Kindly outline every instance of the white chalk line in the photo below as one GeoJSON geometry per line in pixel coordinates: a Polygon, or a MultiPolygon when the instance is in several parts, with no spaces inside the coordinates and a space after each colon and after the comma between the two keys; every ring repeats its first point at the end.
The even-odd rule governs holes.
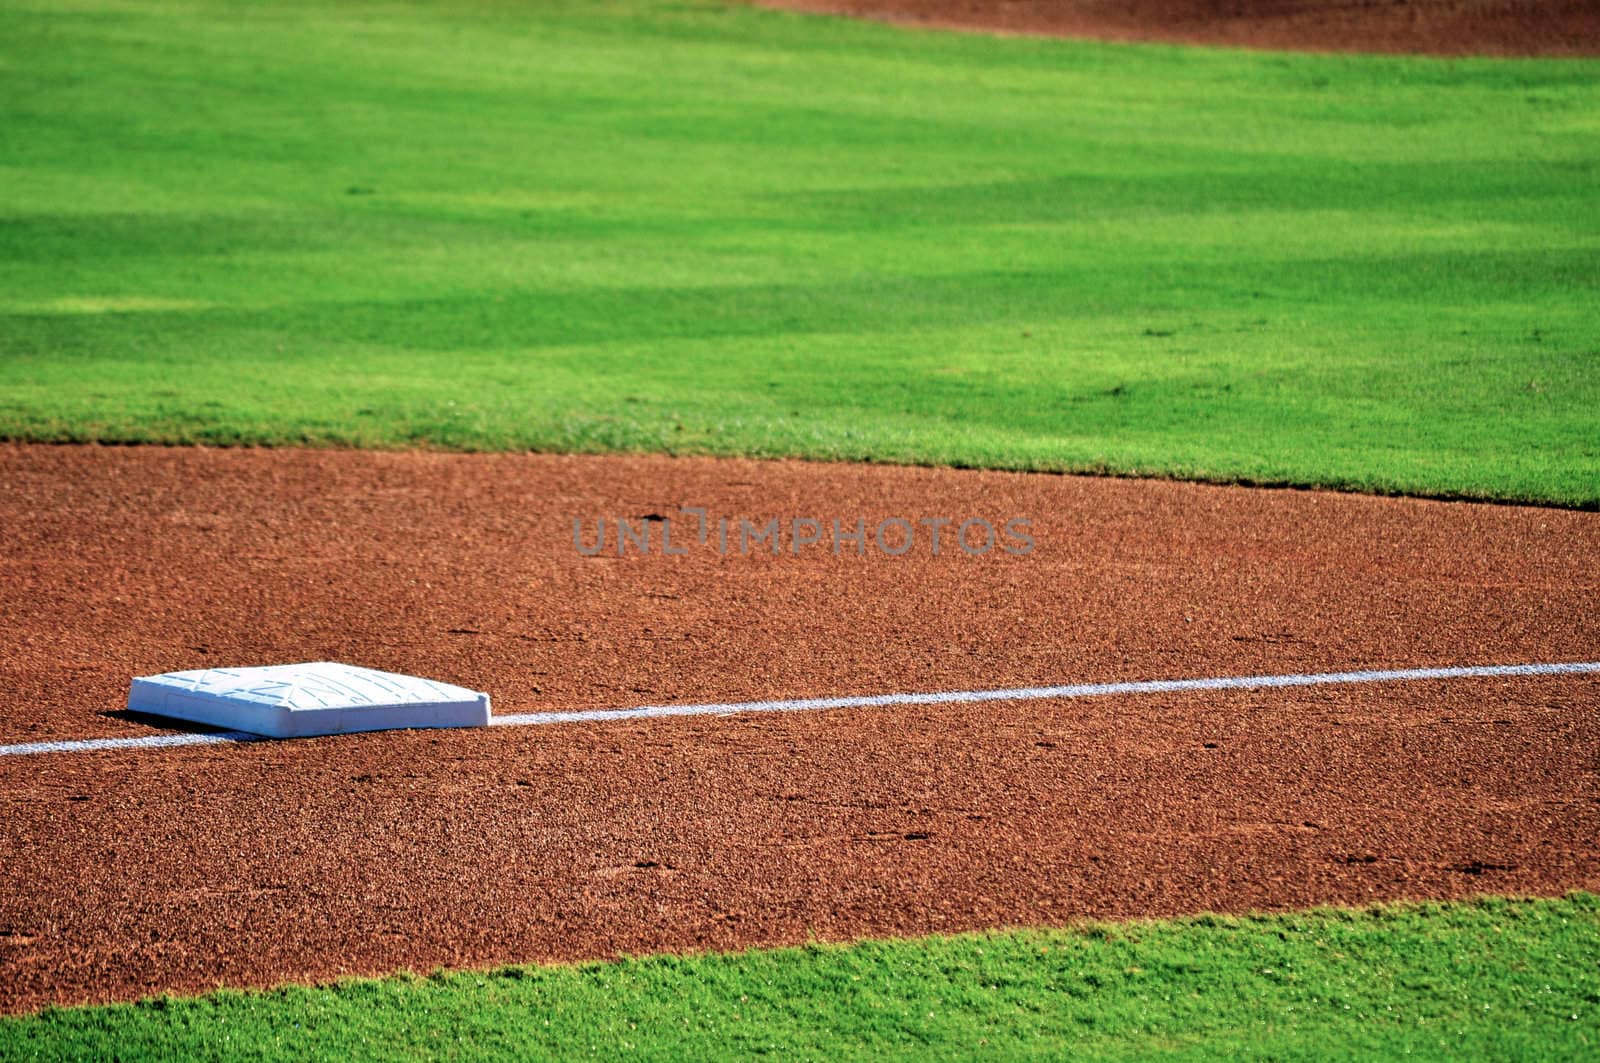
{"type": "Polygon", "coordinates": [[[262,736],[236,731],[164,734],[129,738],[108,738],[77,740],[62,740],[0,746],[0,756],[10,756],[52,753],[87,752],[106,750],[160,748],[183,746],[250,742],[269,740],[262,736]]]}
{"type": "MultiPolygon", "coordinates": [[[[1600,661],[1447,667],[1136,681],[1035,687],[740,702],[637,706],[626,708],[516,714],[492,717],[492,727],[509,727],[709,715],[720,716],[744,713],[825,711],[836,709],[1060,699],[1205,691],[1243,690],[1500,677],[1529,677],[1600,673],[1600,661]]],[[[236,731],[145,736],[141,737],[51,741],[0,746],[0,756],[154,748],[270,741],[262,736],[236,731]]]]}

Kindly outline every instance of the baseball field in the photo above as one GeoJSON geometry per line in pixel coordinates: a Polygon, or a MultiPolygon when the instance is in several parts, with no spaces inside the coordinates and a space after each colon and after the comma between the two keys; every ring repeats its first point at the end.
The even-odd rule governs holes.
{"type": "Polygon", "coordinates": [[[806,2],[804,13],[709,0],[306,2],[5,0],[0,35],[0,1058],[1172,1056],[1590,1058],[1600,1051],[1600,55],[1600,19],[1584,4],[1342,4],[806,2]],[[495,725],[267,741],[126,711],[133,676],[298,661],[343,661],[490,692],[495,725]]]}

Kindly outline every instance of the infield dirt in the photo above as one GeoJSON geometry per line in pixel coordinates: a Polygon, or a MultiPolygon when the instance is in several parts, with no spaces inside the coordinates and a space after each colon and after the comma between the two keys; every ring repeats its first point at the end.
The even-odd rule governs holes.
{"type": "MultiPolygon", "coordinates": [[[[0,758],[0,1009],[410,969],[1064,922],[1079,919],[1600,887],[1600,681],[1592,676],[919,707],[361,736],[246,745],[0,758]]],[[[660,458],[13,446],[1,450],[0,743],[155,732],[120,713],[129,676],[182,668],[326,658],[425,675],[492,692],[497,712],[1386,667],[1600,658],[1600,514],[1157,482],[945,470],[660,458]],[[569,521],[676,513],[702,505],[715,518],[1031,518],[1032,554],[729,554],[693,543],[687,556],[580,556],[569,521]]]]}
{"type": "Polygon", "coordinates": [[[766,6],[853,16],[934,27],[1126,41],[1151,41],[1249,48],[1460,55],[1540,56],[1600,56],[1600,5],[1588,0],[1193,0],[757,0],[766,6]]]}

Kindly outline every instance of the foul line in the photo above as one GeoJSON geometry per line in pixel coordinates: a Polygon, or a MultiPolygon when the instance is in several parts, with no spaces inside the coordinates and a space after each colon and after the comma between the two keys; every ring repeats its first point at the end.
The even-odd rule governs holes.
{"type": "MultiPolygon", "coordinates": [[[[825,711],[833,709],[1078,698],[1201,691],[1242,690],[1473,678],[1542,676],[1600,673],[1600,661],[1428,668],[1119,682],[1036,687],[743,702],[643,706],[627,708],[517,714],[493,717],[492,726],[501,727],[745,713],[825,711]]],[[[261,736],[235,731],[55,741],[0,746],[0,756],[153,748],[269,741],[261,736]]]]}

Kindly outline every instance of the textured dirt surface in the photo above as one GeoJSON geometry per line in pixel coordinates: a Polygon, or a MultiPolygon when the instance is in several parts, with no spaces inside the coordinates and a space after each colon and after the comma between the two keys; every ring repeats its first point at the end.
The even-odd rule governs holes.
{"type": "Polygon", "coordinates": [[[938,27],[1129,41],[1154,41],[1251,48],[1436,54],[1441,55],[1600,56],[1600,4],[1592,0],[757,0],[764,5],[938,27]]]}
{"type": "MultiPolygon", "coordinates": [[[[1067,921],[1077,918],[1600,887],[1600,680],[1592,676],[682,719],[445,733],[398,733],[236,746],[0,758],[0,1009],[356,973],[1067,921]]],[[[6,447],[0,461],[0,743],[157,732],[119,713],[129,676],[181,668],[327,658],[426,675],[493,692],[497,712],[1253,673],[1600,658],[1600,514],[1150,482],[894,468],[634,458],[6,447]],[[723,556],[690,538],[688,556],[580,556],[569,520],[673,514],[700,505],[715,518],[1032,518],[1037,548],[1028,556],[906,553],[723,556]]]]}

